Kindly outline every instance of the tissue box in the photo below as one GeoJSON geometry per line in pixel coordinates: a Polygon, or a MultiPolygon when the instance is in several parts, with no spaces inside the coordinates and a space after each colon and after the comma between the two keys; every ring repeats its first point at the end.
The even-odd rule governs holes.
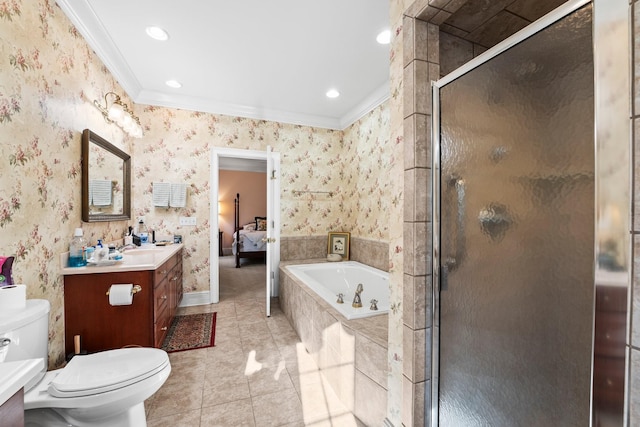
{"type": "Polygon", "coordinates": [[[13,285],[12,274],[12,265],[15,257],[11,256],[5,257],[0,255],[0,275],[3,275],[0,278],[0,287],[9,286],[13,285]]]}

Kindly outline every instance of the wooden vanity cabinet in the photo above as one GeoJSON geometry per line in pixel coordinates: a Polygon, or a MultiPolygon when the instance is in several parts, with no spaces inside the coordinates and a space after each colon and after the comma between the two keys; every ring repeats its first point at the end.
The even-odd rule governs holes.
{"type": "Polygon", "coordinates": [[[596,286],[596,312],[594,346],[594,370],[595,374],[593,379],[594,407],[596,414],[602,414],[610,413],[619,415],[623,413],[624,399],[626,335],[627,288],[620,286],[596,286]]]}
{"type": "Polygon", "coordinates": [[[154,346],[158,348],[162,346],[165,337],[175,315],[178,306],[182,298],[182,264],[181,251],[166,262],[158,269],[154,272],[154,346]]]}
{"type": "Polygon", "coordinates": [[[137,271],[124,271],[101,273],[64,275],[65,350],[67,355],[74,352],[74,335],[81,335],[82,350],[90,353],[129,346],[161,347],[168,331],[182,297],[182,250],[179,250],[155,270],[137,271]],[[110,306],[107,292],[112,284],[129,284],[140,285],[142,290],[134,295],[132,305],[110,306]]]}

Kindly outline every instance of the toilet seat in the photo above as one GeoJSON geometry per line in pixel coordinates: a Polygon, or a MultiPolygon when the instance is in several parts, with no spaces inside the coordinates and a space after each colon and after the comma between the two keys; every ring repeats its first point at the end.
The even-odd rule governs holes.
{"type": "Polygon", "coordinates": [[[129,348],[125,349],[110,350],[88,355],[76,356],[67,364],[49,384],[47,391],[52,396],[60,398],[72,398],[99,394],[122,388],[145,379],[164,369],[169,362],[167,355],[164,351],[152,348],[129,348]]]}

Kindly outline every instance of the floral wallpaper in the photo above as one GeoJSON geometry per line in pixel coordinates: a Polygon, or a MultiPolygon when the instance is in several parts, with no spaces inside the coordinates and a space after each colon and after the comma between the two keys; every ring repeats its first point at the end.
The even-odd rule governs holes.
{"type": "Polygon", "coordinates": [[[98,238],[112,240],[123,234],[126,224],[122,222],[86,224],[81,222],[81,133],[84,128],[89,128],[125,151],[130,152],[130,145],[118,128],[107,124],[92,103],[108,90],[119,90],[115,81],[56,5],[48,1],[14,1],[0,3],[0,171],[0,255],[15,255],[13,275],[16,282],[27,284],[27,298],[44,298],[51,302],[49,342],[50,367],[59,366],[64,360],[63,281],[60,275],[60,254],[67,251],[75,227],[82,227],[86,238],[94,241],[98,238]]]}
{"type": "Polygon", "coordinates": [[[385,194],[389,184],[381,184],[377,171],[388,170],[388,142],[383,136],[388,125],[388,111],[384,105],[375,109],[345,131],[322,129],[251,119],[147,106],[136,106],[136,111],[145,129],[145,136],[132,143],[134,219],[144,215],[146,224],[160,234],[182,234],[184,246],[184,292],[198,292],[209,290],[210,176],[211,147],[257,150],[265,150],[268,145],[281,155],[281,236],[310,236],[325,235],[330,231],[350,231],[353,236],[385,241],[388,233],[388,217],[385,209],[395,199],[385,194]],[[155,208],[152,203],[152,186],[154,181],[182,182],[188,184],[188,202],[185,208],[155,208]],[[198,226],[182,227],[178,224],[179,216],[195,216],[198,226]],[[294,190],[333,191],[333,196],[321,194],[294,194],[294,190]]]}
{"type": "MultiPolygon", "coordinates": [[[[124,92],[55,3],[48,0],[14,0],[0,3],[0,174],[0,255],[15,255],[14,276],[17,283],[26,283],[28,298],[43,298],[51,301],[49,356],[52,369],[63,362],[64,332],[63,278],[60,274],[60,254],[66,252],[74,229],[81,226],[90,242],[119,240],[140,215],[159,234],[182,234],[185,244],[184,267],[184,292],[209,290],[209,216],[210,160],[212,147],[263,150],[269,145],[281,155],[281,236],[324,236],[329,231],[350,231],[353,236],[382,241],[389,240],[391,218],[400,209],[402,166],[398,169],[396,146],[388,139],[390,115],[387,103],[378,107],[345,130],[332,130],[197,112],[132,104],[130,100],[124,99],[141,119],[145,132],[143,139],[129,139],[117,126],[106,123],[92,101],[102,101],[105,92],[114,91],[124,97],[124,92]],[[130,222],[86,223],[81,222],[81,178],[80,147],[81,133],[86,127],[132,155],[133,217],[130,222]],[[152,206],[151,183],[159,180],[188,183],[187,207],[160,209],[152,206]],[[294,195],[293,190],[330,190],[334,195],[294,195]],[[179,227],[179,216],[196,216],[198,226],[179,227]]],[[[401,349],[401,335],[393,346],[401,349]]]]}

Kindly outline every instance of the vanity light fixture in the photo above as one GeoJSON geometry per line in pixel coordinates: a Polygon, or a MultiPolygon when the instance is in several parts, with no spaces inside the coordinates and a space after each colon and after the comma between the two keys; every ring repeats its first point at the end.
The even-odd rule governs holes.
{"type": "Polygon", "coordinates": [[[381,44],[385,45],[390,43],[391,39],[391,34],[390,30],[385,30],[378,34],[377,38],[376,36],[376,41],[380,44],[381,44]]]}
{"type": "Polygon", "coordinates": [[[328,98],[336,98],[340,96],[340,93],[335,89],[331,89],[325,93],[328,98]]]}
{"type": "Polygon", "coordinates": [[[155,40],[164,41],[168,40],[169,36],[169,34],[163,29],[159,27],[155,26],[150,26],[145,29],[147,35],[155,40]]]}
{"type": "Polygon", "coordinates": [[[94,100],[94,104],[101,112],[108,123],[114,123],[124,130],[126,133],[135,138],[139,138],[143,136],[143,130],[138,117],[134,115],[132,111],[127,104],[122,102],[120,96],[113,92],[108,92],[104,97],[104,106],[99,103],[98,100],[94,100]],[[109,103],[109,98],[111,99],[111,103],[109,103]]]}

